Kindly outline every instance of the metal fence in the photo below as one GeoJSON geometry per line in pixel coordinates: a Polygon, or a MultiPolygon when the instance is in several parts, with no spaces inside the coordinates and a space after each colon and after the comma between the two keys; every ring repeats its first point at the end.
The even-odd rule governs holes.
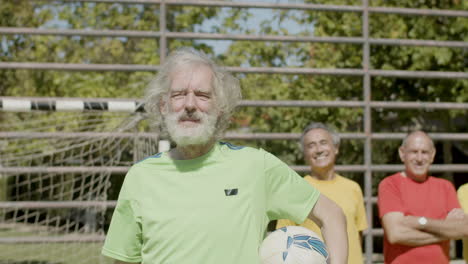
{"type": "MultiPolygon", "coordinates": [[[[401,133],[374,133],[371,124],[371,111],[376,108],[387,109],[449,109],[468,110],[468,103],[440,102],[394,102],[372,101],[371,96],[371,77],[376,76],[410,78],[468,79],[468,72],[382,70],[370,68],[370,47],[374,45],[446,47],[468,49],[468,41],[447,41],[373,38],[369,37],[369,15],[373,13],[425,16],[468,17],[468,11],[399,8],[385,7],[371,7],[368,0],[363,0],[360,6],[306,4],[289,4],[254,2],[137,0],[74,0],[68,2],[82,2],[160,5],[160,31],[110,30],[90,30],[23,28],[0,27],[0,35],[17,34],[67,36],[134,37],[159,39],[160,48],[159,55],[163,62],[168,48],[167,39],[239,40],[261,41],[343,43],[362,45],[363,56],[362,61],[362,68],[356,69],[293,68],[251,67],[228,67],[227,69],[235,73],[300,74],[354,76],[361,76],[363,80],[362,94],[364,99],[360,101],[266,101],[246,100],[241,102],[242,107],[299,107],[358,108],[363,109],[363,133],[341,133],[344,139],[364,139],[364,165],[345,165],[337,166],[337,171],[364,172],[364,193],[369,224],[372,228],[365,235],[365,251],[367,262],[371,262],[373,250],[373,237],[382,235],[382,230],[375,228],[372,222],[373,208],[376,198],[372,196],[372,172],[387,172],[401,170],[402,165],[384,165],[372,164],[372,141],[401,139],[406,135],[401,133]],[[168,6],[236,7],[241,8],[266,8],[292,10],[304,10],[346,12],[362,13],[362,37],[328,37],[260,35],[171,32],[166,29],[166,14],[168,6]]],[[[0,69],[27,69],[77,71],[158,71],[161,66],[143,65],[38,63],[30,62],[0,62],[0,69]]],[[[57,102],[67,101],[59,98],[34,98],[0,97],[0,109],[4,111],[60,111],[57,102]]],[[[66,109],[79,111],[88,110],[121,111],[142,111],[141,100],[83,99],[77,98],[81,106],[76,109],[66,109]],[[116,109],[111,107],[112,103],[123,101],[127,103],[127,109],[116,109]]],[[[129,168],[122,167],[0,167],[0,173],[6,173],[22,171],[27,172],[41,170],[45,172],[84,171],[94,171],[105,170],[123,173],[129,168]]],[[[0,208],[63,208],[97,206],[93,202],[0,202],[0,208]]],[[[92,132],[82,133],[58,133],[0,132],[0,138],[91,137],[98,135],[92,132]]],[[[299,133],[228,133],[226,138],[251,140],[266,139],[298,139],[299,133]]],[[[468,164],[434,164],[431,171],[446,172],[468,172],[468,164]]],[[[436,140],[448,141],[455,140],[468,140],[468,133],[432,133],[431,137],[436,140]]],[[[151,134],[139,133],[115,133],[111,136],[126,137],[151,137],[151,134]]],[[[100,205],[114,207],[115,201],[95,202],[100,205]]],[[[296,170],[305,172],[309,168],[305,166],[292,166],[296,170]]],[[[7,241],[0,240],[0,243],[11,243],[11,238],[7,241]]]]}

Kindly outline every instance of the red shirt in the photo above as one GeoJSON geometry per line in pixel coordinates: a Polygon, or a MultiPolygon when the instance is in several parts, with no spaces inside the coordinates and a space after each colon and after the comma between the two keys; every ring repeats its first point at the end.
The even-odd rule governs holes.
{"type": "MultiPolygon", "coordinates": [[[[405,215],[422,216],[435,219],[444,219],[448,213],[455,208],[460,208],[455,189],[450,181],[429,176],[427,180],[423,182],[417,182],[409,178],[405,177],[399,172],[382,180],[379,186],[378,198],[379,216],[381,219],[386,213],[393,212],[401,212],[405,215]]],[[[390,244],[384,234],[384,253],[385,263],[400,264],[414,264],[418,263],[445,264],[449,263],[449,240],[434,244],[414,247],[396,244],[390,244]]]]}

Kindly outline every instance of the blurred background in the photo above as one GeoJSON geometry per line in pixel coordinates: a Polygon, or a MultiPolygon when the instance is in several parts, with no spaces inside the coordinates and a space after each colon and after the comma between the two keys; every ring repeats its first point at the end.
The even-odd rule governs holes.
{"type": "MultiPolygon", "coordinates": [[[[0,0],[0,264],[111,263],[99,254],[124,175],[132,164],[167,147],[167,140],[154,133],[142,107],[142,98],[146,85],[157,72],[169,51],[186,45],[202,50],[237,76],[241,82],[244,99],[233,119],[225,139],[237,144],[263,148],[276,155],[303,175],[308,171],[297,143],[303,128],[311,121],[323,122],[335,128],[343,138],[336,167],[340,174],[358,182],[364,191],[367,213],[371,227],[366,233],[363,246],[367,263],[382,263],[382,232],[376,209],[377,186],[382,178],[402,169],[397,150],[407,132],[416,129],[426,130],[435,141],[437,152],[431,174],[451,180],[457,188],[468,180],[468,2],[460,0],[410,0],[246,1],[82,0],[0,0]]],[[[461,242],[453,242],[451,257],[456,260],[461,258],[461,242]]]]}

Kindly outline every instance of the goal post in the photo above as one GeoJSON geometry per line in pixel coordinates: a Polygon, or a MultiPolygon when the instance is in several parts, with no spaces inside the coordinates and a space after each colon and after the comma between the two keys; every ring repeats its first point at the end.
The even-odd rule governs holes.
{"type": "Polygon", "coordinates": [[[112,178],[119,175],[123,176],[131,165],[138,160],[158,152],[158,135],[148,131],[144,113],[136,112],[85,111],[59,112],[55,111],[9,112],[4,111],[0,113],[2,121],[0,125],[0,190],[0,258],[8,263],[65,263],[69,264],[94,263],[111,263],[99,253],[105,236],[109,212],[115,205],[107,201],[112,178]]]}

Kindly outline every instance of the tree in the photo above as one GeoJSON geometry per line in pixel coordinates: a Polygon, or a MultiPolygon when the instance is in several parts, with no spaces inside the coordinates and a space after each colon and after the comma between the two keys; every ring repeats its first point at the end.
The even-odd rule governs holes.
{"type": "MultiPolygon", "coordinates": [[[[243,64],[254,66],[284,67],[291,66],[293,61],[296,67],[334,68],[362,68],[362,46],[353,44],[236,42],[229,47],[228,55],[222,57],[227,64],[236,66],[243,64]]],[[[308,76],[247,74],[241,76],[245,97],[249,99],[292,100],[359,100],[363,98],[362,77],[324,76],[308,76]]],[[[286,22],[293,20],[307,29],[306,25],[314,29],[299,31],[299,35],[358,37],[362,36],[362,18],[360,12],[272,11],[274,15],[263,22],[258,30],[238,26],[249,19],[248,11],[234,10],[230,16],[238,21],[223,24],[223,29],[229,28],[245,33],[270,34],[287,34],[289,29],[286,22]]],[[[240,115],[242,127],[247,119],[250,130],[260,132],[299,132],[311,119],[328,123],[342,131],[362,132],[362,111],[355,109],[288,109],[284,108],[266,109],[256,109],[243,109],[240,115]]],[[[466,18],[459,18],[378,14],[370,14],[370,36],[374,38],[401,38],[467,41],[468,23],[466,18]]],[[[389,70],[466,71],[466,53],[463,49],[451,48],[371,45],[371,68],[389,70]]],[[[385,77],[374,77],[372,81],[372,101],[429,101],[467,102],[468,80],[391,78],[385,77]]],[[[463,132],[467,124],[466,111],[458,110],[417,110],[375,109],[372,114],[372,126],[374,132],[403,132],[417,127],[431,132],[463,132]]],[[[440,2],[428,1],[372,1],[371,5],[416,8],[428,8],[466,10],[467,4],[462,1],[444,1],[440,2]]],[[[378,164],[400,163],[395,151],[400,142],[386,141],[373,146],[373,163],[378,164]]],[[[294,144],[276,141],[265,143],[268,149],[290,163],[301,163],[301,155],[294,144]]],[[[351,142],[349,146],[345,144],[340,161],[347,164],[362,164],[362,142],[351,142]]],[[[361,1],[334,0],[336,1],[306,1],[317,4],[328,4],[361,5],[361,1]]]]}

